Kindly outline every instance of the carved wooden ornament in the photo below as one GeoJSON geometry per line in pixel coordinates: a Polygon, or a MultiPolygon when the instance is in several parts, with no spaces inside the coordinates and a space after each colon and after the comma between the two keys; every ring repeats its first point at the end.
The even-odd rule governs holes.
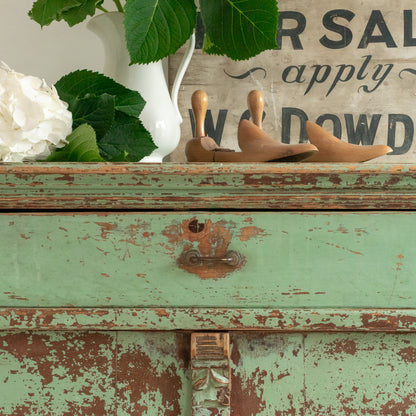
{"type": "Polygon", "coordinates": [[[192,380],[192,416],[209,416],[211,415],[230,416],[230,402],[231,380],[229,357],[229,333],[193,333],[191,337],[191,358],[192,380]]]}

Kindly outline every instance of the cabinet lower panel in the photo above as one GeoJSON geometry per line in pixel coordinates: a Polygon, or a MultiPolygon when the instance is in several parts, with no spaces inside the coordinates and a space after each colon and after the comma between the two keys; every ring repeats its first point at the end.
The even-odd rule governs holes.
{"type": "MultiPolygon", "coordinates": [[[[71,416],[75,414],[116,416],[190,416],[192,388],[190,361],[190,333],[176,332],[91,331],[73,332],[6,332],[0,333],[0,415],[26,416],[35,415],[71,416]]],[[[364,333],[296,333],[290,334],[251,332],[230,332],[231,397],[231,416],[274,415],[286,416],[397,415],[411,415],[416,413],[416,334],[364,333]]]]}

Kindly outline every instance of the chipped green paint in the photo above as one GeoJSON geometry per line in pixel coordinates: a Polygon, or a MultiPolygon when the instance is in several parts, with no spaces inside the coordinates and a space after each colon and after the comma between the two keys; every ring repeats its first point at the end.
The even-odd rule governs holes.
{"type": "Polygon", "coordinates": [[[186,334],[180,334],[169,332],[157,332],[153,333],[137,332],[120,332],[117,337],[118,347],[117,355],[118,359],[117,384],[118,409],[117,416],[129,416],[133,415],[150,416],[157,416],[162,415],[167,416],[190,415],[191,391],[189,360],[190,336],[186,334]]]}
{"type": "Polygon", "coordinates": [[[281,416],[328,415],[373,415],[410,416],[416,413],[416,334],[327,334],[323,333],[305,334],[272,334],[251,333],[231,335],[232,380],[233,392],[231,402],[234,412],[240,416],[266,416],[277,414],[281,416]]]}
{"type": "Polygon", "coordinates": [[[27,214],[0,214],[0,227],[9,237],[0,241],[2,260],[0,264],[0,305],[18,307],[180,307],[267,308],[412,308],[416,300],[416,288],[414,281],[416,262],[412,239],[416,232],[416,214],[412,212],[342,213],[260,213],[221,213],[77,213],[56,215],[51,213],[27,214]],[[178,262],[183,252],[195,248],[204,256],[223,256],[230,249],[243,255],[244,263],[237,269],[214,264],[202,270],[197,267],[184,270],[178,262]],[[193,218],[205,227],[197,233],[190,230],[189,225],[193,218]]]}
{"type": "Polygon", "coordinates": [[[246,416],[250,415],[265,416],[276,414],[283,416],[303,415],[302,411],[304,400],[302,392],[304,372],[303,367],[303,338],[301,334],[267,334],[252,333],[239,335],[233,334],[231,338],[232,386],[231,407],[236,415],[246,416]]]}
{"type": "Polygon", "coordinates": [[[240,331],[309,332],[416,332],[416,309],[393,310],[383,309],[362,309],[358,310],[344,309],[266,309],[246,308],[242,309],[206,308],[108,308],[104,309],[84,308],[1,308],[0,313],[0,330],[48,330],[53,331],[76,330],[98,330],[117,331],[121,330],[152,331],[186,330],[199,331],[203,330],[240,331]]]}
{"type": "Polygon", "coordinates": [[[29,332],[3,332],[0,336],[0,414],[17,416],[40,415],[67,416],[71,415],[94,416],[128,416],[132,415],[151,416],[174,416],[190,414],[190,383],[188,335],[169,332],[158,333],[130,332],[29,332]]]}
{"type": "MultiPolygon", "coordinates": [[[[55,416],[84,415],[128,416],[132,415],[155,416],[191,416],[190,334],[174,332],[118,332],[32,332],[2,332],[0,339],[0,414],[20,416],[50,414],[55,416]]],[[[274,413],[283,416],[327,415],[413,415],[416,411],[416,334],[366,333],[307,333],[283,334],[255,332],[230,332],[231,382],[231,414],[242,416],[268,416],[274,413]]]]}
{"type": "MultiPolygon", "coordinates": [[[[410,416],[416,414],[416,295],[413,238],[416,231],[416,165],[200,164],[1,164],[0,168],[0,225],[5,237],[0,242],[0,415],[191,416],[192,410],[191,331],[229,331],[231,359],[231,416],[260,416],[371,415],[410,416]],[[196,249],[203,261],[183,263],[183,254],[196,249]],[[232,249],[240,254],[240,263],[232,265],[225,254],[232,249]]],[[[196,378],[204,384],[206,372],[196,378]]]]}
{"type": "Polygon", "coordinates": [[[211,163],[197,164],[165,164],[102,163],[90,164],[69,163],[63,164],[27,163],[21,164],[5,164],[0,166],[0,209],[88,209],[319,209],[411,209],[416,207],[416,165],[346,164],[290,164],[286,163],[230,164],[211,163]]]}
{"type": "Polygon", "coordinates": [[[401,335],[389,334],[363,334],[359,335],[343,334],[328,334],[324,335],[307,334],[304,341],[305,367],[305,393],[308,412],[313,415],[330,414],[338,415],[342,414],[359,415],[385,415],[410,416],[416,414],[416,334],[401,335]]]}
{"type": "Polygon", "coordinates": [[[115,335],[110,333],[95,333],[91,335],[86,333],[38,332],[34,333],[12,332],[2,332],[0,336],[0,415],[58,415],[81,414],[87,416],[114,414],[115,406],[114,400],[115,392],[114,374],[116,363],[114,353],[116,349],[115,335]]]}

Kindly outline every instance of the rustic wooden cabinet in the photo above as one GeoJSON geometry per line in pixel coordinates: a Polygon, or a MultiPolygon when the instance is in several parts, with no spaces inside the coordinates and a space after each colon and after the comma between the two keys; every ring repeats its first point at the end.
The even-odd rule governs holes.
{"type": "Polygon", "coordinates": [[[189,416],[222,416],[416,415],[416,248],[413,241],[416,234],[416,165],[211,164],[44,164],[0,165],[0,226],[2,230],[0,273],[0,415],[189,416]]]}

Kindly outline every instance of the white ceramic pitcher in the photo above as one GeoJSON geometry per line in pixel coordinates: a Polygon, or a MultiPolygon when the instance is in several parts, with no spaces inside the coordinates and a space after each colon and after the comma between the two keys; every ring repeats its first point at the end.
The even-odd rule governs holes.
{"type": "Polygon", "coordinates": [[[172,88],[172,95],[169,94],[167,79],[167,70],[168,58],[153,63],[129,65],[130,57],[126,47],[125,32],[123,21],[124,17],[123,13],[117,12],[108,12],[95,16],[88,22],[87,27],[100,38],[104,46],[105,60],[103,73],[130,89],[138,91],[147,102],[140,116],[144,126],[150,132],[155,143],[158,148],[150,155],[142,159],[141,162],[162,162],[163,157],[171,153],[178,145],[180,138],[180,125],[183,121],[178,108],[178,94],[180,85],[193,53],[195,45],[195,34],[188,40],[187,47],[172,88]]]}

